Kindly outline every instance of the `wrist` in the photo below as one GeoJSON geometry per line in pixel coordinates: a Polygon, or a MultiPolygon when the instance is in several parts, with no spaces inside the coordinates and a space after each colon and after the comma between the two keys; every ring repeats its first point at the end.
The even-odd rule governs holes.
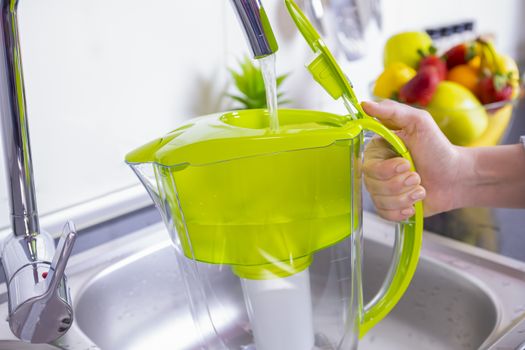
{"type": "Polygon", "coordinates": [[[458,158],[457,165],[457,177],[453,184],[454,192],[453,208],[470,207],[523,207],[525,203],[525,179],[523,175],[525,171],[525,152],[521,144],[488,147],[457,148],[458,158]]]}
{"type": "Polygon", "coordinates": [[[479,176],[477,168],[477,155],[475,149],[466,147],[454,146],[456,156],[455,162],[451,165],[456,168],[455,176],[452,180],[451,186],[452,190],[452,198],[450,210],[472,206],[473,194],[479,184],[479,176]]]}

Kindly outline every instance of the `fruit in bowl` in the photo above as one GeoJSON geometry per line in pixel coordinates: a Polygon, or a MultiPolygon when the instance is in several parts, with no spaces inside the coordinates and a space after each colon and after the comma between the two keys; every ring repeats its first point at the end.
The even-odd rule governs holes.
{"type": "Polygon", "coordinates": [[[485,109],[473,93],[461,85],[451,81],[445,80],[439,83],[431,100],[426,107],[440,128],[452,143],[464,146],[470,144],[482,136],[488,126],[489,119],[485,109]]]}
{"type": "Polygon", "coordinates": [[[420,60],[419,54],[419,50],[425,50],[432,45],[432,39],[425,32],[403,32],[392,36],[388,39],[385,45],[383,61],[385,67],[386,67],[395,62],[401,62],[415,69],[417,68],[420,60]]]}
{"type": "Polygon", "coordinates": [[[374,95],[381,98],[391,98],[394,94],[398,93],[401,88],[417,74],[416,70],[402,62],[394,62],[387,66],[381,75],[377,79],[373,91],[374,95]]]}
{"type": "Polygon", "coordinates": [[[373,84],[373,95],[379,99],[390,98],[428,110],[445,135],[455,144],[465,146],[493,145],[499,143],[511,119],[512,113],[512,106],[520,94],[519,72],[516,63],[508,56],[498,53],[491,42],[483,38],[457,45],[440,54],[433,48],[431,39],[424,33],[408,32],[395,35],[386,42],[384,56],[385,69],[373,84]],[[403,39],[410,44],[403,48],[403,39]]]}

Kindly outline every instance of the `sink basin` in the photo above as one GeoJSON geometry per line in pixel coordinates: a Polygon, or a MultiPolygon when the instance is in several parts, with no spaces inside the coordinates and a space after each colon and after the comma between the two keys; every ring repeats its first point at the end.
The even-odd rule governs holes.
{"type": "Polygon", "coordinates": [[[177,272],[177,264],[175,255],[170,244],[167,242],[147,252],[147,254],[134,256],[116,267],[111,267],[95,277],[79,296],[76,306],[77,324],[87,336],[103,349],[160,349],[170,343],[172,349],[191,349],[197,342],[199,335],[195,331],[192,318],[185,297],[184,285],[181,277],[177,272]],[[108,326],[100,327],[101,323],[108,326]]]}
{"type": "MultiPolygon", "coordinates": [[[[184,285],[178,271],[175,254],[163,226],[157,225],[73,257],[68,271],[75,307],[76,321],[72,329],[61,341],[65,345],[80,334],[89,340],[88,344],[104,349],[132,350],[165,348],[169,344],[170,349],[195,349],[198,338],[185,297],[184,285]]],[[[360,349],[426,349],[486,349],[525,314],[525,269],[524,264],[440,237],[426,233],[421,262],[409,290],[392,313],[361,340],[360,349]]],[[[392,226],[367,213],[365,217],[365,246],[364,273],[365,299],[369,298],[379,289],[390,263],[392,226]]],[[[221,292],[227,293],[230,283],[231,273],[226,271],[220,276],[214,276],[224,281],[221,292]]],[[[229,306],[233,309],[245,307],[231,298],[229,306]]],[[[220,328],[235,332],[235,328],[225,324],[220,328]]],[[[225,318],[225,322],[236,323],[235,318],[225,318]]]]}
{"type": "MultiPolygon", "coordinates": [[[[171,344],[173,349],[195,349],[198,345],[198,335],[195,331],[189,308],[185,301],[184,287],[181,277],[177,272],[177,263],[171,245],[167,242],[156,249],[139,255],[101,272],[87,285],[78,298],[76,312],[78,326],[102,349],[119,349],[123,350],[161,348],[163,344],[171,344]]],[[[363,344],[362,349],[392,349],[394,344],[398,349],[415,349],[425,343],[424,349],[478,349],[497,325],[498,316],[496,303],[483,286],[442,265],[425,258],[421,263],[419,269],[407,295],[391,315],[368,335],[363,344]]],[[[372,241],[365,241],[365,295],[371,295],[379,288],[389,263],[390,249],[387,245],[372,241]]],[[[235,280],[228,269],[219,278],[224,280],[223,288],[225,293],[235,280]]],[[[228,305],[233,308],[243,308],[242,299],[240,303],[228,305]]],[[[223,329],[232,329],[225,324],[223,329]]],[[[229,319],[232,325],[236,320],[229,319]]]]}
{"type": "MultiPolygon", "coordinates": [[[[498,308],[496,300],[492,297],[490,292],[482,282],[469,278],[464,273],[455,270],[435,260],[423,257],[419,265],[412,283],[403,298],[390,315],[370,332],[364,340],[361,349],[423,349],[427,350],[450,349],[478,349],[495,329],[498,324],[498,308]]],[[[375,242],[365,242],[364,277],[364,295],[372,295],[380,285],[388,262],[388,246],[375,242]]]]}

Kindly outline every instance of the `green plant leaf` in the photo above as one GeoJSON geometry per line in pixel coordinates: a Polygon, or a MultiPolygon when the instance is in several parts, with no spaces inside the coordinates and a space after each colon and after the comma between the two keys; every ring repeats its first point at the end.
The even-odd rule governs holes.
{"type": "MultiPolygon", "coordinates": [[[[235,86],[238,91],[236,95],[228,94],[226,95],[246,108],[267,108],[266,95],[266,91],[262,72],[259,66],[255,65],[251,59],[247,56],[245,56],[237,61],[239,66],[238,71],[231,68],[227,69],[229,71],[235,86]]],[[[289,75],[290,74],[284,74],[276,77],[276,84],[278,91],[278,103],[282,103],[280,100],[285,95],[281,92],[279,92],[279,88],[289,75]]],[[[283,103],[290,103],[291,102],[287,100],[283,103]]]]}
{"type": "Polygon", "coordinates": [[[240,102],[242,105],[247,107],[248,106],[252,103],[251,102],[239,96],[228,94],[227,96],[238,102],[240,102]]]}
{"type": "Polygon", "coordinates": [[[283,74],[285,75],[278,76],[276,80],[277,87],[281,86],[284,81],[289,77],[289,74],[283,74]]]}
{"type": "Polygon", "coordinates": [[[232,69],[229,69],[230,73],[233,78],[235,85],[239,91],[243,93],[244,94],[249,94],[249,87],[247,84],[248,81],[243,77],[243,75],[238,73],[232,69]]]}

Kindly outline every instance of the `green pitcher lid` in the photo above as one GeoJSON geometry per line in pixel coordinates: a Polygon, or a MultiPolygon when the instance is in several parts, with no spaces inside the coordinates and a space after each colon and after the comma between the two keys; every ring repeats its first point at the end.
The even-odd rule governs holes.
{"type": "Polygon", "coordinates": [[[131,164],[146,163],[154,163],[164,166],[174,166],[203,165],[217,162],[278,152],[321,147],[327,146],[338,140],[353,138],[361,132],[362,128],[354,124],[345,116],[317,111],[286,109],[279,110],[280,129],[278,133],[271,132],[268,127],[268,112],[264,110],[246,110],[215,114],[193,119],[187,124],[174,130],[163,137],[146,144],[129,153],[126,157],[126,162],[131,164]]]}

